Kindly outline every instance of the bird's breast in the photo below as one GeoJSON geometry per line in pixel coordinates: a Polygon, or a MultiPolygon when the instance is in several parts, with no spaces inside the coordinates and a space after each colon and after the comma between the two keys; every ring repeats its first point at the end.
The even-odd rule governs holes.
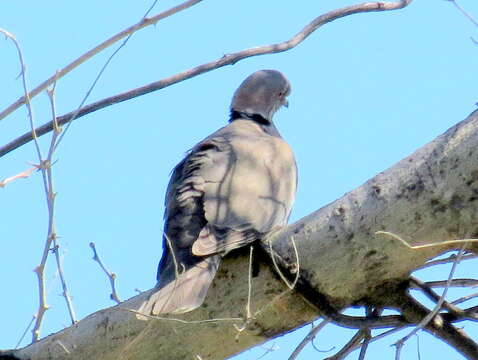
{"type": "MultiPolygon", "coordinates": [[[[270,136],[260,136],[254,137],[249,136],[231,138],[226,160],[219,163],[228,164],[219,171],[215,168],[215,181],[206,183],[204,191],[204,200],[206,217],[208,221],[220,227],[239,228],[250,226],[260,232],[266,232],[277,226],[285,225],[289,214],[295,194],[296,180],[296,170],[295,161],[291,149],[282,139],[270,136]]],[[[212,161],[216,164],[220,162],[212,161]]]]}

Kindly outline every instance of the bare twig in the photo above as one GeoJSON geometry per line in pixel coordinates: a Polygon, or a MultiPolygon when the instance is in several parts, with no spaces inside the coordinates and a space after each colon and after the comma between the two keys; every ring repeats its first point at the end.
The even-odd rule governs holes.
{"type": "Polygon", "coordinates": [[[52,157],[57,143],[58,137],[61,133],[61,129],[56,122],[55,90],[56,83],[54,83],[52,88],[47,90],[50,101],[52,116],[54,123],[54,130],[51,141],[46,161],[44,160],[45,168],[42,168],[42,172],[46,174],[46,182],[45,182],[47,201],[49,212],[49,228],[51,231],[51,236],[53,248],[51,249],[55,256],[58,272],[62,286],[63,293],[67,306],[72,324],[73,324],[77,321],[75,312],[62,267],[59,251],[59,245],[57,241],[57,236],[54,221],[54,201],[57,194],[54,193],[52,171],[52,157]]]}
{"type": "Polygon", "coordinates": [[[293,246],[296,259],[295,270],[296,271],[294,281],[290,284],[286,277],[282,272],[279,266],[276,261],[276,255],[272,248],[272,244],[271,241],[268,241],[269,245],[269,250],[271,259],[276,270],[276,271],[287,286],[290,290],[294,289],[297,282],[300,277],[300,261],[299,257],[298,250],[295,243],[294,237],[291,237],[291,241],[293,246]]]}
{"type": "MultiPolygon", "coordinates": [[[[476,279],[471,279],[464,278],[460,279],[452,279],[451,284],[450,282],[449,287],[477,287],[478,285],[478,280],[476,279]]],[[[443,287],[447,286],[447,280],[440,280],[438,281],[428,281],[424,283],[427,286],[432,288],[437,287],[443,287]]],[[[411,285],[411,288],[415,288],[415,286],[411,285]]]]}
{"type": "MultiPolygon", "coordinates": [[[[449,256],[449,257],[441,259],[432,260],[425,263],[425,264],[421,266],[416,268],[415,270],[418,270],[430,267],[437,265],[451,263],[449,262],[454,262],[456,258],[456,254],[453,254],[449,256]]],[[[463,256],[462,257],[461,262],[466,261],[464,260],[469,260],[478,258],[478,255],[472,254],[467,254],[463,256]]]]}
{"type": "MultiPolygon", "coordinates": [[[[357,349],[362,346],[362,342],[361,342],[364,337],[364,333],[365,333],[364,329],[360,329],[352,338],[338,353],[331,357],[324,359],[327,360],[340,360],[345,359],[345,357],[353,351],[357,349]]],[[[376,341],[384,338],[390,335],[402,330],[406,327],[398,327],[385,331],[378,335],[371,337],[368,342],[369,344],[376,341]]]]}
{"type": "MultiPolygon", "coordinates": [[[[425,330],[431,333],[451,346],[466,358],[472,360],[478,359],[478,345],[473,339],[469,337],[463,329],[458,329],[449,322],[451,321],[455,321],[453,314],[445,313],[428,322],[425,326],[425,330]]],[[[409,293],[405,293],[398,297],[396,307],[402,312],[404,317],[411,323],[420,323],[431,312],[416,300],[409,293]]],[[[464,311],[472,311],[472,309],[467,309],[464,311]]]]}
{"type": "Polygon", "coordinates": [[[0,32],[13,41],[16,47],[21,67],[21,75],[24,93],[24,102],[27,106],[31,131],[31,136],[34,140],[37,154],[39,161],[39,165],[34,167],[41,170],[49,216],[47,237],[43,251],[40,264],[34,270],[37,275],[39,283],[39,308],[35,317],[36,321],[32,331],[32,337],[33,341],[37,341],[39,337],[41,324],[44,314],[48,308],[46,301],[46,296],[44,274],[44,270],[50,249],[56,253],[57,264],[63,288],[63,293],[67,303],[71,318],[73,323],[76,321],[71,300],[69,296],[61,265],[57,251],[58,245],[56,242],[57,237],[54,224],[54,201],[55,195],[53,189],[53,184],[51,172],[51,159],[55,142],[59,133],[56,121],[56,117],[53,94],[54,90],[49,91],[50,100],[52,109],[54,128],[55,130],[53,134],[47,159],[43,160],[41,151],[35,130],[33,109],[30,100],[30,96],[28,90],[26,75],[26,68],[21,49],[17,41],[13,35],[4,30],[0,29],[0,32]]]}
{"type": "Polygon", "coordinates": [[[313,341],[313,340],[321,329],[323,329],[326,325],[330,323],[332,321],[329,319],[323,319],[319,324],[311,329],[311,330],[304,338],[295,349],[288,359],[293,360],[297,358],[300,353],[305,347],[309,342],[313,341]]]}
{"type": "Polygon", "coordinates": [[[28,331],[32,325],[35,320],[36,316],[34,315],[33,315],[29,323],[25,329],[25,330],[15,346],[15,349],[18,348],[21,343],[25,337],[28,331]]]}
{"type": "Polygon", "coordinates": [[[458,3],[456,0],[448,0],[446,1],[452,2],[455,7],[466,17],[476,26],[478,26],[478,21],[467,11],[460,5],[458,3]]]}
{"type": "Polygon", "coordinates": [[[475,316],[477,320],[478,318],[473,314],[467,314],[461,309],[454,305],[455,304],[450,303],[443,299],[443,294],[441,297],[437,294],[428,286],[423,282],[415,277],[411,277],[411,282],[416,284],[428,298],[438,304],[441,300],[442,304],[442,307],[449,311],[449,312],[454,314],[457,318],[466,316],[471,317],[475,316]]]}
{"type": "Polygon", "coordinates": [[[33,109],[31,103],[31,98],[28,91],[26,72],[26,66],[24,61],[22,52],[19,44],[14,35],[5,30],[0,29],[0,33],[4,34],[8,38],[13,42],[17,50],[19,60],[21,67],[21,73],[20,73],[22,81],[24,95],[22,104],[26,104],[30,124],[31,132],[29,132],[30,140],[34,140],[38,158],[41,159],[41,152],[36,133],[34,121],[34,114],[33,109]]]}
{"type": "Polygon", "coordinates": [[[116,274],[108,270],[101,260],[97,252],[94,242],[90,242],[89,246],[92,248],[94,254],[93,256],[93,260],[97,262],[107,276],[110,282],[111,287],[111,291],[110,298],[114,301],[118,303],[122,303],[117,293],[115,283],[116,278],[116,274]]]}
{"type": "Polygon", "coordinates": [[[365,336],[366,330],[364,329],[360,329],[336,354],[332,356],[327,358],[326,360],[338,360],[343,359],[349,354],[356,349],[361,346],[361,343],[365,336]]]}
{"type": "Polygon", "coordinates": [[[259,357],[255,360],[259,360],[261,359],[270,353],[277,350],[278,348],[274,342],[270,347],[261,346],[261,347],[267,350],[259,357]]]}
{"type": "Polygon", "coordinates": [[[476,292],[471,294],[459,298],[451,302],[451,304],[456,305],[458,305],[459,304],[475,298],[478,297],[478,292],[476,292]]]}
{"type": "Polygon", "coordinates": [[[248,293],[246,311],[246,321],[248,321],[252,318],[251,311],[251,307],[252,287],[252,272],[253,252],[254,248],[251,244],[250,249],[249,259],[248,280],[248,293]]]}
{"type": "Polygon", "coordinates": [[[144,18],[138,23],[126,29],[111,37],[79,57],[39,85],[34,89],[20,98],[0,113],[0,120],[4,118],[41,92],[46,89],[55,82],[86,61],[118,41],[147,26],[156,24],[157,22],[192,6],[203,0],[190,0],[183,3],[150,18],[144,18]]]}
{"type": "Polygon", "coordinates": [[[421,360],[420,342],[419,334],[416,334],[417,344],[417,352],[418,360],[421,360]]]}
{"type": "Polygon", "coordinates": [[[448,277],[447,284],[444,289],[442,294],[438,300],[433,310],[428,313],[409,334],[402,338],[394,344],[396,347],[396,359],[399,359],[401,349],[404,344],[411,336],[415,335],[418,331],[427,326],[430,321],[437,315],[442,307],[446,297],[449,287],[454,275],[457,266],[464,252],[464,248],[466,244],[464,244],[462,248],[459,252],[453,264],[448,277]]]}
{"type": "MultiPolygon", "coordinates": [[[[54,149],[56,149],[70,127],[72,123],[90,95],[104,72],[115,56],[128,42],[135,32],[131,32],[126,38],[108,58],[105,63],[100,70],[90,87],[81,101],[75,112],[72,115],[65,129],[62,133],[55,145],[54,149]]],[[[141,19],[139,23],[146,19],[148,15],[152,10],[156,4],[158,0],[155,0],[149,8],[141,19]]],[[[53,121],[57,121],[56,116],[53,121]]]]}
{"type": "MultiPolygon", "coordinates": [[[[21,75],[23,86],[25,102],[28,112],[32,139],[34,139],[36,149],[40,164],[38,167],[42,170],[43,177],[45,186],[45,190],[47,190],[46,179],[46,175],[43,168],[41,150],[39,146],[35,130],[33,110],[28,93],[28,89],[26,77],[26,68],[21,49],[15,37],[6,31],[0,29],[0,32],[4,34],[8,38],[12,40],[16,47],[21,67],[21,75]]],[[[35,317],[36,321],[32,331],[34,341],[38,340],[40,327],[44,314],[48,308],[46,301],[46,296],[44,278],[44,269],[49,252],[52,241],[52,237],[50,235],[50,225],[49,228],[47,238],[40,265],[35,268],[39,283],[39,308],[35,317]]]]}
{"type": "Polygon", "coordinates": [[[0,187],[4,187],[9,183],[21,178],[28,178],[31,174],[34,171],[38,169],[38,167],[37,166],[33,166],[33,167],[22,172],[12,176],[4,179],[0,181],[0,187]]]}
{"type": "MultiPolygon", "coordinates": [[[[387,11],[404,8],[413,0],[401,0],[396,2],[371,2],[354,5],[331,11],[316,18],[290,39],[280,43],[246,49],[232,54],[225,55],[218,59],[195,67],[163,79],[132,90],[103,99],[83,107],[78,111],[73,111],[59,117],[57,122],[61,125],[66,124],[76,114],[75,119],[90,113],[111,105],[121,102],[155,91],[162,89],[182,81],[219,68],[237,63],[239,61],[250,57],[281,52],[294,48],[320,27],[325,24],[343,17],[354,14],[368,12],[387,11]]],[[[31,133],[23,135],[0,148],[0,157],[21,146],[32,140],[31,133]]],[[[35,130],[38,136],[44,135],[52,130],[52,122],[43,125],[35,130]]],[[[23,98],[10,106],[14,109],[18,107],[23,98]]],[[[6,116],[12,111],[10,107],[0,115],[6,116]]]]}

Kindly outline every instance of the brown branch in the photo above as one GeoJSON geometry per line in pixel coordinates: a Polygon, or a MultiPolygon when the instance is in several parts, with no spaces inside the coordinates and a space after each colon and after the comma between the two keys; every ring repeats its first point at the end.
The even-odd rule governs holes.
{"type": "MultiPolygon", "coordinates": [[[[397,2],[371,2],[354,5],[331,11],[316,18],[290,39],[280,43],[246,49],[232,54],[228,54],[216,60],[203,64],[161,80],[103,99],[83,107],[78,111],[73,111],[59,117],[57,120],[60,125],[66,124],[72,119],[73,115],[78,118],[111,105],[135,98],[142,95],[168,87],[172,85],[199,75],[228,65],[232,65],[241,60],[255,56],[283,52],[294,48],[320,27],[325,24],[346,16],[359,13],[370,12],[387,11],[404,8],[413,0],[401,0],[397,2]]],[[[21,146],[32,140],[30,133],[26,133],[0,148],[0,157],[21,146]]],[[[52,121],[41,126],[36,129],[38,136],[44,135],[52,130],[52,121]]]]}
{"type": "Polygon", "coordinates": [[[145,18],[136,24],[116,34],[87,52],[69,64],[39,85],[25,96],[23,96],[0,113],[0,121],[4,118],[24,104],[26,99],[31,99],[47,88],[55,82],[86,61],[118,41],[147,26],[156,24],[159,21],[194,5],[203,0],[190,0],[163,12],[150,18],[145,18]]]}

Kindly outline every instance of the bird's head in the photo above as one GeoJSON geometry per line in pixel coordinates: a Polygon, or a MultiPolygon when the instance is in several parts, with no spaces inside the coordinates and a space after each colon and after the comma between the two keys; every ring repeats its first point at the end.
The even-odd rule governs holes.
{"type": "Polygon", "coordinates": [[[286,77],[281,72],[274,70],[261,70],[255,72],[245,79],[234,94],[231,104],[231,110],[248,114],[249,115],[261,115],[265,120],[272,121],[273,114],[282,106],[288,107],[287,97],[290,93],[291,89],[290,84],[286,77]]]}

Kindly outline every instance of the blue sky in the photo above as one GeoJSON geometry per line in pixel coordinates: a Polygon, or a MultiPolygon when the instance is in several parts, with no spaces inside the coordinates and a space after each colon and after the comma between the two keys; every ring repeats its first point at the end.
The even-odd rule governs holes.
{"type": "MultiPolygon", "coordinates": [[[[56,220],[64,269],[79,318],[110,305],[108,281],[92,258],[89,242],[94,241],[104,261],[118,276],[119,294],[123,300],[135,295],[135,289],[147,290],[154,285],[156,268],[161,252],[163,198],[171,169],[194,144],[227,122],[231,94],[244,78],[256,70],[267,68],[283,71],[293,85],[288,107],[274,117],[279,130],[294,150],[299,168],[299,186],[291,221],[295,221],[348,192],[417,149],[475,110],[478,99],[477,83],[478,47],[470,39],[478,30],[448,2],[416,0],[408,7],[400,11],[353,15],[325,25],[295,49],[284,53],[251,58],[168,88],[91,114],[73,123],[55,155],[54,178],[57,195],[56,220]]],[[[194,7],[136,33],[110,64],[88,102],[131,89],[245,48],[282,41],[292,36],[313,18],[329,10],[352,3],[345,1],[247,1],[205,0],[194,7]]],[[[16,35],[25,56],[29,86],[33,87],[101,41],[138,21],[151,4],[151,0],[70,2],[52,0],[32,3],[0,2],[1,27],[16,35]]],[[[14,347],[38,306],[37,280],[32,270],[39,263],[46,235],[47,215],[40,173],[0,188],[0,235],[1,243],[0,282],[7,295],[0,296],[0,348],[14,347]]],[[[56,90],[58,115],[75,109],[115,46],[86,63],[58,83],[56,90]]],[[[19,62],[12,42],[0,42],[0,110],[22,95],[19,62]]],[[[50,307],[43,324],[43,335],[60,330],[69,323],[53,258],[49,259],[47,271],[47,294],[50,307]]],[[[263,358],[286,359],[307,331],[308,327],[235,357],[239,360],[257,359],[273,344],[277,349],[263,358]]],[[[0,179],[17,174],[37,160],[33,145],[29,144],[0,159],[0,179]]],[[[28,130],[26,111],[23,107],[0,123],[0,146],[28,130]]],[[[421,333],[422,359],[459,357],[439,341],[421,333]]],[[[317,339],[319,349],[340,348],[351,332],[327,327],[317,339]]],[[[33,103],[38,125],[51,119],[47,96],[41,93],[33,103]]],[[[393,358],[392,338],[370,348],[369,359],[393,358]]],[[[403,358],[417,359],[415,338],[405,347],[403,358]]],[[[310,346],[301,354],[303,359],[331,356],[333,352],[319,354],[310,346]]],[[[460,264],[461,276],[476,277],[476,268],[460,264]]],[[[478,16],[478,2],[461,0],[469,12],[478,16]]],[[[158,2],[153,14],[177,4],[166,0],[158,2]]],[[[446,269],[426,273],[431,278],[446,277],[446,269]]],[[[478,338],[478,329],[469,327],[471,336],[478,338]]],[[[40,141],[46,152],[49,137],[40,141]]]]}

